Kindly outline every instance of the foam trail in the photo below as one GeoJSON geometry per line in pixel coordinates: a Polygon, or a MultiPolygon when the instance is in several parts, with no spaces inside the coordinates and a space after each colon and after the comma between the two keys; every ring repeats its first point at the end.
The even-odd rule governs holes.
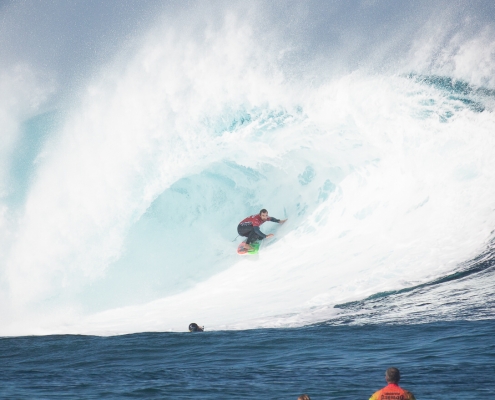
{"type": "MultiPolygon", "coordinates": [[[[457,88],[452,80],[412,73],[427,67],[411,63],[405,74],[370,73],[368,67],[332,75],[314,60],[307,78],[296,79],[301,67],[290,68],[292,57],[302,54],[275,29],[261,35],[255,28],[258,17],[248,14],[242,17],[235,11],[224,13],[220,22],[197,16],[193,26],[201,26],[200,34],[193,29],[183,32],[173,23],[155,26],[131,53],[102,68],[37,157],[36,168],[4,267],[10,317],[1,334],[51,333],[86,333],[111,334],[154,330],[182,330],[193,320],[214,330],[299,325],[325,320],[336,314],[333,305],[432,279],[455,269],[459,263],[475,256],[492,235],[494,186],[493,92],[476,84],[492,85],[483,64],[457,88]],[[239,259],[232,243],[237,222],[264,206],[276,217],[290,217],[284,227],[263,226],[276,233],[276,240],[268,242],[258,259],[239,259]]],[[[436,70],[457,76],[465,75],[460,66],[474,55],[460,52],[446,57],[452,64],[435,64],[436,70]]],[[[421,35],[410,51],[424,48],[421,35]]]]}

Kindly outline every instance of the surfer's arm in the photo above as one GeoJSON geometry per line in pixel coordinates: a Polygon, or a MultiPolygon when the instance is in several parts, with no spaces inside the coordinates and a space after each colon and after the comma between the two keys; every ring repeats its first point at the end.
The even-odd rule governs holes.
{"type": "Polygon", "coordinates": [[[255,233],[262,239],[269,238],[274,236],[274,234],[270,234],[266,235],[262,232],[261,231],[259,227],[255,226],[256,227],[253,227],[255,233]]]}
{"type": "Polygon", "coordinates": [[[256,234],[263,239],[267,237],[267,235],[266,235],[262,232],[261,231],[259,227],[260,226],[254,226],[253,229],[256,234]]]}
{"type": "Polygon", "coordinates": [[[282,224],[288,219],[282,220],[280,220],[273,217],[269,217],[269,221],[278,223],[282,224]]]}

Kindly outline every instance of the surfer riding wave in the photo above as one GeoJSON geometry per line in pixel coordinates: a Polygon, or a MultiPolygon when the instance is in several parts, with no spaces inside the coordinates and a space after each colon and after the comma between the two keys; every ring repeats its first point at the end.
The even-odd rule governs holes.
{"type": "Polygon", "coordinates": [[[268,216],[268,212],[266,209],[262,209],[258,214],[249,216],[241,221],[238,226],[237,229],[239,235],[247,238],[244,244],[244,248],[251,251],[252,247],[250,244],[256,241],[264,239],[268,237],[273,237],[273,234],[269,234],[267,235],[260,231],[260,226],[264,223],[268,221],[279,223],[282,224],[288,219],[282,220],[268,216]]]}

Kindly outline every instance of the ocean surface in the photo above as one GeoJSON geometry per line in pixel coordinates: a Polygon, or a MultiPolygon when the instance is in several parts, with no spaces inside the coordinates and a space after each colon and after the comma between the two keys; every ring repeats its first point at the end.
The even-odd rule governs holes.
{"type": "Polygon", "coordinates": [[[495,263],[495,3],[489,0],[401,2],[391,0],[307,1],[193,1],[0,1],[0,398],[255,398],[295,398],[305,391],[314,398],[366,398],[383,385],[385,368],[395,365],[403,372],[403,384],[421,399],[490,398],[494,393],[495,263]],[[268,222],[260,229],[272,235],[256,256],[237,256],[237,223],[264,208],[274,217],[288,220],[282,225],[268,222]],[[186,332],[192,321],[207,328],[201,335],[186,332]]]}
{"type": "Polygon", "coordinates": [[[129,398],[172,399],[295,399],[305,392],[313,399],[368,399],[373,392],[385,386],[384,373],[389,366],[398,365],[402,373],[401,386],[413,392],[417,399],[441,400],[446,398],[485,399],[495,397],[495,363],[494,320],[447,323],[441,322],[410,325],[387,325],[338,326],[322,324],[300,328],[193,333],[144,333],[107,337],[69,335],[5,338],[0,340],[1,376],[0,397],[7,399],[59,399],[74,398],[97,399],[129,398]]]}

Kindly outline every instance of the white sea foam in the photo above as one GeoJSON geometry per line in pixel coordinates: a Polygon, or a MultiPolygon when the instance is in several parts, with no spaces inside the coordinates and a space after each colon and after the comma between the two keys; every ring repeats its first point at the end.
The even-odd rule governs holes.
{"type": "MultiPolygon", "coordinates": [[[[288,50],[292,45],[273,34],[269,43],[262,43],[251,18],[242,18],[233,11],[214,24],[203,23],[201,30],[181,33],[175,24],[152,28],[132,57],[101,68],[100,77],[93,79],[58,131],[53,133],[36,162],[36,171],[3,264],[6,299],[2,311],[7,321],[0,334],[83,333],[110,334],[157,330],[183,330],[192,320],[211,329],[297,326],[330,318],[336,314],[333,305],[385,290],[397,289],[443,275],[477,253],[490,238],[495,219],[493,208],[495,182],[493,98],[490,92],[461,94],[417,76],[367,73],[361,70],[338,75],[327,75],[324,69],[318,70],[319,82],[288,79],[288,50]],[[283,227],[267,224],[262,228],[276,234],[257,257],[238,258],[233,241],[238,221],[265,206],[275,218],[290,218],[283,227]]],[[[477,68],[476,76],[467,73],[479,53],[460,50],[446,57],[456,65],[450,76],[490,85],[490,66],[477,68]]],[[[427,72],[418,62],[409,72],[427,72]]],[[[419,40],[410,51],[422,48],[419,40]]],[[[443,63],[434,66],[441,73],[443,63]]]]}

